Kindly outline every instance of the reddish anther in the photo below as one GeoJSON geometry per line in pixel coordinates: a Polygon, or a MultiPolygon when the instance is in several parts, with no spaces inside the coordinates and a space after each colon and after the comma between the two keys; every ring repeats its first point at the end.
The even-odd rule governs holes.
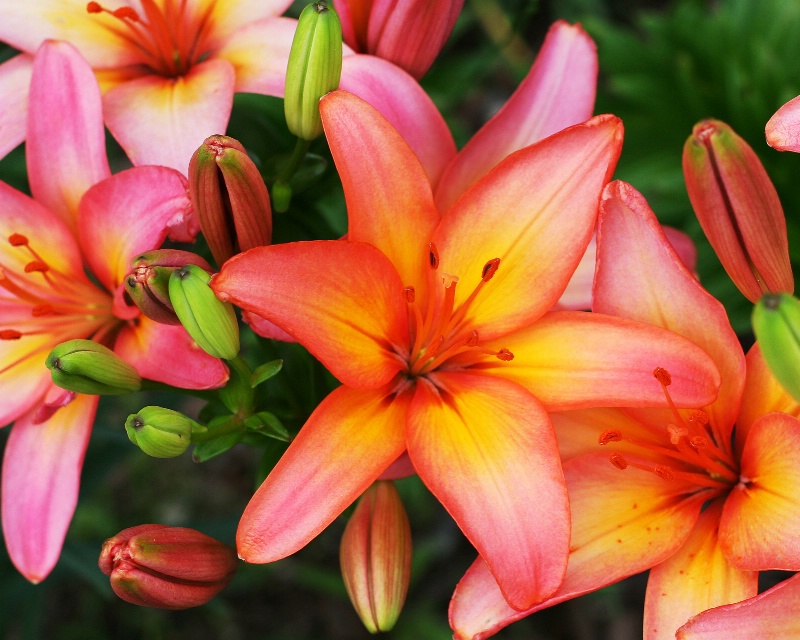
{"type": "Polygon", "coordinates": [[[621,470],[625,470],[628,466],[628,463],[622,455],[614,453],[609,458],[610,462],[617,468],[621,470]]]}
{"type": "Polygon", "coordinates": [[[413,286],[406,286],[403,291],[406,302],[410,304],[415,302],[415,290],[413,286]]]}
{"type": "Polygon", "coordinates": [[[8,239],[9,243],[13,246],[27,246],[29,241],[27,237],[21,234],[17,233],[12,233],[8,239]]]}
{"type": "Polygon", "coordinates": [[[671,376],[669,372],[665,369],[657,366],[653,373],[654,377],[664,386],[669,386],[671,383],[671,376]]]}
{"type": "Polygon", "coordinates": [[[100,4],[96,2],[89,2],[86,9],[88,13],[101,13],[103,10],[100,4]]]}
{"type": "Polygon", "coordinates": [[[490,280],[495,274],[499,268],[500,260],[498,257],[487,262],[483,268],[482,273],[482,280],[485,282],[490,280]]]}
{"type": "Polygon", "coordinates": [[[21,338],[22,336],[21,332],[11,329],[0,330],[0,340],[16,340],[21,338]]]}
{"type": "Polygon", "coordinates": [[[52,305],[48,304],[40,304],[32,307],[32,317],[39,317],[47,315],[51,315],[54,311],[52,305]]]}
{"type": "Polygon", "coordinates": [[[514,359],[514,355],[511,351],[506,348],[502,348],[497,352],[496,357],[502,361],[510,361],[514,359]]]}
{"type": "Polygon", "coordinates": [[[663,465],[656,465],[654,469],[654,473],[659,477],[666,481],[670,481],[674,480],[675,476],[673,470],[669,466],[663,465]]]}
{"type": "Polygon", "coordinates": [[[37,272],[46,273],[49,269],[47,264],[39,260],[34,260],[25,265],[24,271],[27,273],[37,272]]]}
{"type": "Polygon", "coordinates": [[[437,269],[439,265],[439,254],[437,249],[434,243],[429,243],[429,259],[430,265],[433,269],[437,269]]]}
{"type": "Polygon", "coordinates": [[[601,433],[599,437],[598,441],[600,445],[605,445],[611,442],[618,442],[622,440],[622,433],[617,430],[608,430],[601,433]]]}

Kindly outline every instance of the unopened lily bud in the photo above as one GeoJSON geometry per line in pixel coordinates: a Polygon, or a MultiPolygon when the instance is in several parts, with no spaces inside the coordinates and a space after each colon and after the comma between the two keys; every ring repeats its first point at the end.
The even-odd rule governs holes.
{"type": "Polygon", "coordinates": [[[61,343],[52,350],[44,362],[51,373],[53,382],[61,388],[80,393],[96,395],[115,395],[124,394],[139,390],[141,386],[141,377],[134,367],[123,360],[107,347],[90,340],[76,339],[61,343]]]}
{"type": "Polygon", "coordinates": [[[121,598],[135,605],[167,609],[185,609],[205,604],[226,587],[235,573],[238,563],[235,551],[229,546],[193,529],[152,524],[146,524],[123,530],[103,544],[98,564],[103,573],[110,576],[112,589],[121,598]]]}
{"type": "Polygon", "coordinates": [[[236,357],[239,351],[239,330],[235,312],[231,304],[219,300],[209,286],[210,275],[197,265],[188,265],[172,273],[169,284],[169,295],[174,311],[189,334],[202,349],[214,357],[230,360],[236,357]]]}
{"type": "Polygon", "coordinates": [[[403,606],[410,578],[412,549],[410,526],[399,494],[392,481],[377,481],[362,495],[346,527],[341,541],[340,554],[341,570],[349,597],[366,628],[372,633],[389,630],[393,627],[403,606]]]}
{"type": "Polygon", "coordinates": [[[800,403],[800,301],[791,294],[765,294],[754,307],[752,318],[753,328],[764,359],[773,375],[784,388],[796,401],[800,403]]]}
{"type": "Polygon", "coordinates": [[[191,443],[191,433],[204,432],[206,428],[179,412],[156,406],[146,406],[135,414],[129,415],[125,424],[125,428],[130,441],[137,445],[147,455],[159,458],[170,458],[179,456],[186,450],[191,443]]]}
{"type": "Polygon", "coordinates": [[[683,168],[688,194],[702,228],[728,274],[742,293],[754,303],[765,293],[792,292],[794,287],[789,257],[785,218],[778,195],[762,164],[751,147],[726,124],[716,120],[705,120],[695,126],[684,147],[683,168]]]}
{"type": "Polygon", "coordinates": [[[319,100],[328,93],[338,88],[341,74],[342,62],[342,33],[339,18],[335,10],[323,1],[308,4],[300,14],[289,57],[286,78],[284,104],[287,126],[292,133],[305,140],[311,140],[322,134],[322,124],[319,109],[319,100]]]}
{"type": "Polygon", "coordinates": [[[132,270],[124,280],[125,289],[127,293],[143,314],[157,322],[165,324],[181,324],[170,303],[168,290],[169,278],[172,272],[188,264],[194,264],[210,272],[212,269],[205,259],[191,252],[174,249],[158,249],[139,254],[132,262],[132,270]]]}
{"type": "Polygon", "coordinates": [[[189,193],[204,236],[215,260],[220,265],[235,254],[256,247],[270,244],[272,231],[272,216],[268,191],[259,170],[238,141],[224,135],[214,135],[207,138],[193,155],[189,165],[189,193]]]}

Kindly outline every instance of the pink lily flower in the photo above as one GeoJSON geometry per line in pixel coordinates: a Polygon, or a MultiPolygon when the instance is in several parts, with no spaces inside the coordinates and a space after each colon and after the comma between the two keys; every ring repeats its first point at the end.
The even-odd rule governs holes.
{"type": "Polygon", "coordinates": [[[2,525],[8,552],[15,566],[33,583],[44,579],[56,563],[77,501],[81,467],[99,398],[74,394],[54,386],[44,362],[49,351],[63,340],[89,337],[110,347],[145,377],[185,388],[208,388],[224,385],[228,374],[223,364],[198,350],[181,327],[156,324],[125,301],[121,284],[136,253],[158,247],[170,233],[185,239],[184,221],[188,211],[187,182],[180,172],[164,167],[139,167],[111,176],[106,156],[99,87],[89,66],[70,45],[46,41],[34,58],[28,128],[27,162],[33,199],[0,182],[0,358],[1,424],[15,422],[6,445],[2,470],[2,525]]]}
{"type": "Polygon", "coordinates": [[[709,401],[716,393],[717,370],[700,349],[669,332],[607,316],[578,312],[547,313],[561,294],[591,237],[600,191],[613,170],[621,147],[622,123],[614,116],[600,116],[511,155],[464,193],[443,216],[435,206],[429,177],[408,145],[375,109],[351,94],[337,90],[321,100],[323,124],[344,188],[349,218],[348,240],[293,243],[253,249],[228,260],[211,284],[219,296],[276,324],[308,349],[343,383],[320,404],[246,508],[237,531],[238,553],[249,562],[266,563],[285,557],[307,544],[406,451],[419,476],[444,505],[487,562],[511,605],[521,608],[545,598],[561,583],[568,544],[569,516],[554,436],[546,410],[624,403],[642,406],[658,402],[660,387],[643,376],[653,360],[692,364],[678,383],[682,402],[709,401]]]}
{"type": "Polygon", "coordinates": [[[800,568],[800,420],[800,407],[771,376],[757,345],[745,356],[721,304],[703,289],[674,253],[643,197],[627,184],[616,182],[607,187],[601,205],[594,310],[667,328],[693,341],[714,359],[723,379],[717,399],[690,412],[675,409],[668,375],[658,370],[666,395],[663,409],[613,409],[569,411],[554,415],[572,511],[571,551],[565,580],[553,597],[524,612],[509,607],[481,558],[460,581],[451,603],[450,618],[458,640],[487,638],[512,622],[541,609],[600,588],[650,568],[645,606],[644,639],[653,640],[673,639],[679,622],[710,607],[736,602],[756,594],[758,570],[800,568]]]}

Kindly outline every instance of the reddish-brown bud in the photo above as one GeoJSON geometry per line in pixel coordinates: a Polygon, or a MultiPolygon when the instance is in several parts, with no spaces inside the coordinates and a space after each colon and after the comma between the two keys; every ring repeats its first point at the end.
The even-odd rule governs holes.
{"type": "Polygon", "coordinates": [[[104,542],[98,562],[100,569],[111,578],[112,589],[120,598],[136,605],[167,609],[184,609],[205,604],[227,586],[237,569],[238,560],[232,548],[196,530],[155,524],[146,524],[126,529],[104,542]]]}

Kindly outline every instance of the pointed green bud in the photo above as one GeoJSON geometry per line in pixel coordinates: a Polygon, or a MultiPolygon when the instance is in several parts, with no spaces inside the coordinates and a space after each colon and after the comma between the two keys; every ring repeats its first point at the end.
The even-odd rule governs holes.
{"type": "Polygon", "coordinates": [[[259,170],[247,154],[245,148],[235,139],[221,135],[214,135],[207,138],[191,158],[189,168],[189,193],[203,233],[216,262],[220,265],[235,254],[256,247],[270,244],[272,231],[272,216],[268,191],[259,170]]]}
{"type": "Polygon", "coordinates": [[[239,330],[236,316],[232,305],[218,299],[208,284],[211,276],[197,265],[187,265],[172,273],[169,284],[169,296],[175,312],[185,329],[203,350],[214,357],[230,360],[236,357],[239,351],[239,330]]]}
{"type": "Polygon", "coordinates": [[[205,432],[206,428],[177,411],[155,406],[148,406],[141,409],[138,413],[129,415],[125,424],[125,428],[130,441],[137,445],[143,452],[150,456],[160,458],[170,458],[178,456],[190,446],[192,433],[205,432]]]}
{"type": "Polygon", "coordinates": [[[319,100],[328,93],[338,88],[341,74],[342,62],[342,31],[338,15],[326,2],[320,1],[307,5],[301,13],[290,51],[286,79],[284,104],[286,121],[290,131],[302,139],[311,140],[322,134],[322,124],[319,109],[319,100]]]}
{"type": "Polygon", "coordinates": [[[45,361],[46,367],[50,369],[53,382],[60,387],[74,392],[95,395],[119,395],[139,390],[141,386],[141,377],[134,367],[123,360],[107,347],[90,340],[77,339],[61,343],[52,350],[45,361]]]}
{"type": "Polygon", "coordinates": [[[785,294],[764,294],[754,308],[751,322],[763,356],[773,375],[795,401],[800,402],[800,302],[793,295],[785,294]]]}

